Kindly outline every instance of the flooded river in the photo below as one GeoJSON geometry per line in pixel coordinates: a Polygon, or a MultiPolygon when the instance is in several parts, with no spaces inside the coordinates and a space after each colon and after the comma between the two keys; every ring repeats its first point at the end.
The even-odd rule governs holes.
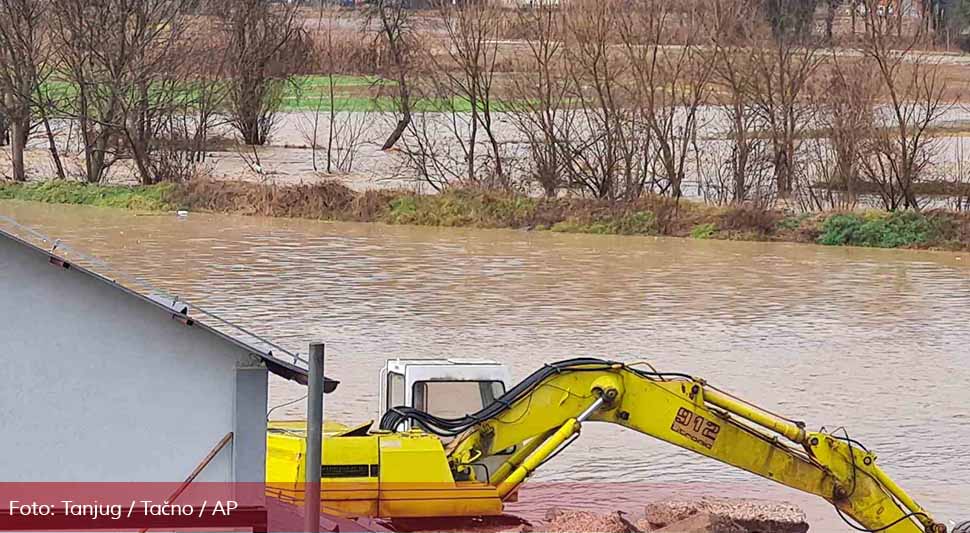
{"type": "MultiPolygon", "coordinates": [[[[488,357],[508,364],[519,379],[548,361],[583,355],[651,362],[661,370],[690,372],[773,410],[807,421],[810,428],[846,426],[851,436],[877,451],[884,469],[940,519],[970,519],[970,348],[967,335],[970,312],[970,255],[819,247],[800,245],[401,227],[192,214],[184,221],[171,216],[140,216],[124,211],[0,202],[0,211],[95,256],[302,353],[310,341],[327,342],[328,375],[343,381],[338,393],[327,397],[327,417],[351,422],[375,417],[378,371],[387,357],[488,357]]],[[[748,495],[789,500],[806,508],[815,531],[847,531],[826,503],[616,427],[589,424],[574,445],[542,469],[515,508],[527,515],[554,504],[625,509],[639,514],[641,502],[667,494],[748,495]]],[[[271,405],[300,397],[304,388],[273,378],[271,405]]],[[[302,403],[274,412],[274,417],[302,416],[302,403]]]]}

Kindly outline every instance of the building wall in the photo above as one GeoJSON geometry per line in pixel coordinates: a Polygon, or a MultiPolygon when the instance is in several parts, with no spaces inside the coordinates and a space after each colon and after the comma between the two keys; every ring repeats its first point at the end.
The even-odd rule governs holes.
{"type": "Polygon", "coordinates": [[[0,458],[0,481],[182,481],[228,431],[236,431],[235,440],[200,474],[199,481],[260,481],[264,477],[267,371],[246,350],[198,327],[189,327],[170,317],[172,313],[75,269],[66,269],[50,264],[47,254],[0,235],[0,458]]]}

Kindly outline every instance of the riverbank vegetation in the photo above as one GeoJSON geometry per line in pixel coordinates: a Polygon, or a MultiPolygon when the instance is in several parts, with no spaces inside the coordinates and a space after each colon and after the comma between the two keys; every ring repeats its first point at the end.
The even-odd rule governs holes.
{"type": "Polygon", "coordinates": [[[97,207],[120,208],[145,211],[169,211],[175,208],[172,198],[177,185],[170,183],[163,183],[151,186],[126,187],[122,186],[96,186],[74,181],[56,181],[33,182],[28,184],[0,181],[0,199],[7,200],[11,199],[56,204],[84,205],[97,207]]]}
{"type": "Polygon", "coordinates": [[[359,9],[341,10],[322,0],[314,9],[268,0],[18,0],[0,3],[0,109],[9,124],[11,179],[28,182],[23,150],[31,139],[49,148],[54,184],[3,185],[1,194],[16,198],[159,210],[170,208],[426,225],[530,228],[550,231],[786,240],[872,246],[963,247],[962,211],[970,209],[970,163],[944,155],[944,120],[966,87],[963,68],[935,52],[946,36],[961,35],[966,21],[948,20],[939,9],[889,13],[881,0],[638,0],[575,0],[559,5],[506,10],[494,2],[429,1],[421,11],[400,0],[374,0],[359,9]],[[264,166],[257,149],[280,130],[283,110],[303,110],[298,127],[312,153],[313,185],[280,187],[265,184],[276,172],[264,166]],[[354,192],[325,179],[355,173],[366,127],[385,126],[377,143],[396,168],[393,177],[419,182],[429,196],[393,191],[354,192]],[[230,145],[259,184],[207,179],[210,156],[230,145]],[[106,184],[119,176],[142,187],[122,188],[106,184]]]}
{"type": "Polygon", "coordinates": [[[611,201],[583,198],[544,198],[491,190],[451,189],[440,194],[422,195],[404,191],[380,190],[356,192],[334,182],[284,187],[243,182],[198,180],[177,184],[166,183],[147,186],[112,186],[63,181],[26,183],[0,182],[0,199],[98,206],[162,212],[181,210],[312,219],[451,227],[500,228],[542,231],[620,235],[663,236],[734,240],[777,241],[893,248],[927,248],[970,251],[970,215],[947,211],[897,211],[831,212],[794,214],[752,206],[718,206],[657,195],[645,195],[633,201],[611,201]]]}

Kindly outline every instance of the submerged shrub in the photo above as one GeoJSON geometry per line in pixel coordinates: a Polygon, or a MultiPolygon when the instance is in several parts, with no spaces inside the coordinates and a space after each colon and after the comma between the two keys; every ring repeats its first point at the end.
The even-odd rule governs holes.
{"type": "Polygon", "coordinates": [[[871,247],[891,248],[924,244],[933,239],[937,232],[934,223],[921,213],[910,211],[892,213],[888,215],[880,214],[874,215],[842,214],[830,216],[822,223],[822,233],[818,239],[819,244],[830,245],[849,245],[871,247]]]}

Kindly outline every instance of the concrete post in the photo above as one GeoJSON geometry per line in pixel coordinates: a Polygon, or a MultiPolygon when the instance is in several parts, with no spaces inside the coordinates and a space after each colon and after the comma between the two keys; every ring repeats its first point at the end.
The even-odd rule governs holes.
{"type": "Polygon", "coordinates": [[[325,349],[324,344],[314,344],[309,345],[309,367],[307,421],[307,449],[305,470],[306,474],[305,493],[305,532],[310,533],[319,533],[320,521],[321,480],[322,468],[322,433],[324,382],[324,359],[325,349]]]}

